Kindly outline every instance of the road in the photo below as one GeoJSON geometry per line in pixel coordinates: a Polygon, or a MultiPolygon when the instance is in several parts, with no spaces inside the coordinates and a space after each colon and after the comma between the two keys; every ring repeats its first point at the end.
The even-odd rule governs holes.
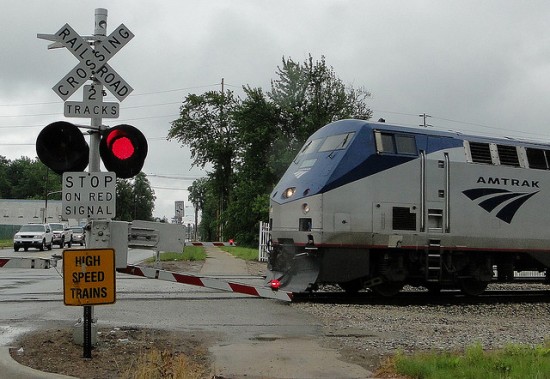
{"type": "MultiPolygon", "coordinates": [[[[215,369],[218,374],[230,378],[245,375],[249,378],[364,378],[370,376],[369,372],[358,366],[342,362],[335,350],[321,347],[322,325],[319,321],[283,302],[218,291],[205,288],[137,277],[116,273],[117,300],[115,304],[94,306],[94,316],[98,321],[98,326],[134,326],[185,331],[203,332],[216,335],[219,340],[210,350],[215,358],[215,369]]],[[[82,307],[63,305],[63,286],[60,261],[57,267],[46,269],[1,269],[0,274],[0,346],[7,346],[18,334],[37,329],[73,325],[83,314],[82,307]]],[[[5,249],[0,251],[0,257],[25,256],[46,258],[62,252],[58,248],[48,252],[30,251],[26,253],[16,253],[5,249]]],[[[145,250],[129,250],[128,263],[137,263],[154,254],[145,250]]]]}

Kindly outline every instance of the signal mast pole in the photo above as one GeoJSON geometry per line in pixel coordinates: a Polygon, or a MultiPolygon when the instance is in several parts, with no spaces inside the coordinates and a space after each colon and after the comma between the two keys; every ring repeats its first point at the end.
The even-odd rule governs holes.
{"type": "MultiPolygon", "coordinates": [[[[89,172],[100,172],[100,165],[99,146],[101,137],[102,121],[102,117],[92,117],[91,120],[90,141],[89,164],[89,172]]],[[[95,11],[95,23],[94,36],[98,38],[93,41],[94,51],[102,39],[106,36],[107,22],[107,17],[108,13],[107,9],[101,8],[97,8],[95,11]]],[[[99,80],[94,76],[92,79],[93,88],[99,89],[96,94],[102,102],[103,98],[103,86],[99,80]]]]}

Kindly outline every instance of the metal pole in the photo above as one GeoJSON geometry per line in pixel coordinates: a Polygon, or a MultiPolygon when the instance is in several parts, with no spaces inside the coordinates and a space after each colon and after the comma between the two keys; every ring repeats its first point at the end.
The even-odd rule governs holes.
{"type": "Polygon", "coordinates": [[[91,350],[92,348],[92,337],[91,333],[92,327],[92,306],[88,305],[84,305],[83,322],[83,358],[92,358],[91,350]]]}
{"type": "Polygon", "coordinates": [[[45,198],[44,219],[44,223],[47,223],[47,215],[48,199],[49,181],[49,169],[47,166],[46,171],[46,179],[45,198]]]}
{"type": "MultiPolygon", "coordinates": [[[[100,172],[100,167],[99,144],[101,137],[100,133],[102,126],[102,117],[95,117],[91,119],[90,143],[89,164],[89,172],[100,172]]],[[[108,10],[100,7],[95,10],[95,23],[94,36],[99,37],[93,43],[94,49],[97,47],[102,37],[106,36],[108,10]]],[[[102,102],[103,92],[103,87],[97,78],[93,77],[92,82],[94,86],[99,86],[99,95],[102,102]]]]}
{"type": "MultiPolygon", "coordinates": [[[[102,117],[95,117],[91,119],[90,141],[89,164],[89,173],[100,172],[100,164],[99,145],[101,137],[102,117]]],[[[83,326],[84,358],[92,358],[91,352],[92,338],[93,306],[85,305],[84,308],[83,320],[84,320],[83,326]]],[[[99,37],[92,42],[95,50],[102,39],[106,35],[107,23],[107,17],[108,13],[107,9],[101,8],[95,9],[95,21],[94,36],[99,37]]],[[[103,101],[103,87],[97,78],[92,77],[92,84],[99,87],[98,95],[101,101],[103,101]]]]}

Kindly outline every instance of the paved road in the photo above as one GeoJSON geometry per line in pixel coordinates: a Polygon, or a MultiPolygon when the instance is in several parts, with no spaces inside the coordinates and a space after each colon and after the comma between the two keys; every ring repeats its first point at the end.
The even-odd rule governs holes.
{"type": "MultiPolygon", "coordinates": [[[[339,360],[338,352],[319,346],[322,327],[319,321],[306,314],[299,312],[287,303],[175,283],[117,274],[117,300],[115,304],[94,306],[94,313],[99,325],[120,326],[135,326],[201,332],[217,335],[219,342],[210,349],[215,358],[215,370],[218,375],[229,378],[326,378],[366,378],[371,374],[358,366],[348,364],[339,360]]],[[[45,270],[5,269],[0,272],[0,346],[6,346],[20,333],[39,328],[49,328],[60,325],[73,325],[83,315],[82,307],[63,306],[63,286],[60,267],[45,270]]],[[[149,251],[130,250],[129,263],[136,263],[153,254],[149,251]]],[[[209,257],[219,262],[222,257],[218,255],[209,257]]],[[[11,254],[0,250],[0,257],[11,254]]],[[[51,253],[61,253],[60,249],[53,249],[51,253]]],[[[45,253],[31,253],[35,257],[45,253]]]]}

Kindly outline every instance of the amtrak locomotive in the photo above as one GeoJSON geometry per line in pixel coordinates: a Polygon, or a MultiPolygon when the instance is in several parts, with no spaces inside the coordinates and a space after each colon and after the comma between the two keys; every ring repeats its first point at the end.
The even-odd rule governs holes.
{"type": "Polygon", "coordinates": [[[406,284],[425,287],[435,292],[443,288],[457,288],[470,295],[480,295],[491,281],[512,281],[515,272],[528,270],[548,273],[550,265],[550,211],[544,208],[550,201],[550,145],[504,138],[493,138],[356,120],[341,120],[324,126],[309,138],[271,194],[270,208],[271,250],[269,256],[267,282],[293,292],[315,291],[320,284],[337,284],[349,293],[368,288],[383,296],[395,295],[406,284]]]}

